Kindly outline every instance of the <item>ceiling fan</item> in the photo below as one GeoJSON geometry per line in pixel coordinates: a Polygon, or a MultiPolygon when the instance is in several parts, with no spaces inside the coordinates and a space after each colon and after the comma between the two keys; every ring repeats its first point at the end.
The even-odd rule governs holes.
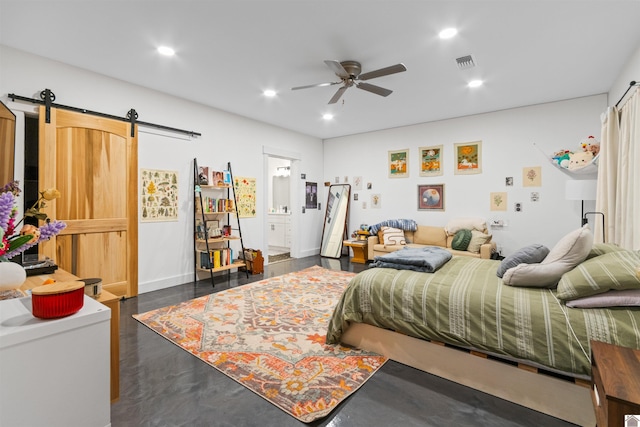
{"type": "Polygon", "coordinates": [[[385,97],[391,94],[392,90],[380,87],[369,83],[361,82],[375,78],[406,71],[405,65],[401,63],[387,67],[361,74],[361,64],[356,61],[348,61],[324,60],[325,64],[342,80],[337,82],[331,82],[302,86],[291,88],[294,90],[343,84],[329,101],[329,105],[337,102],[348,88],[354,86],[360,89],[385,97]]]}

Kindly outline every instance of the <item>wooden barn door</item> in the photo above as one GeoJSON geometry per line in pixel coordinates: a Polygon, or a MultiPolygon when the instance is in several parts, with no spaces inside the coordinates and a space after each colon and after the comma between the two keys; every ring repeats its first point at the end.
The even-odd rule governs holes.
{"type": "Polygon", "coordinates": [[[137,137],[131,137],[130,123],[52,108],[50,114],[50,123],[45,122],[45,107],[40,107],[39,154],[39,189],[55,187],[60,191],[62,197],[48,203],[47,211],[52,218],[66,222],[67,226],[59,235],[41,245],[40,253],[55,260],[59,267],[81,278],[101,278],[104,289],[118,296],[132,297],[138,295],[138,272],[137,163],[137,137]]]}

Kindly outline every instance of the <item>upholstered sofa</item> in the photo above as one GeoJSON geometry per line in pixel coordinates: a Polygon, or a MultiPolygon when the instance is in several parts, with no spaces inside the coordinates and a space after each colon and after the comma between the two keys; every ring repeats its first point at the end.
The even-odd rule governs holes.
{"type": "Polygon", "coordinates": [[[450,221],[445,227],[438,226],[418,225],[410,228],[417,228],[413,230],[402,230],[404,239],[393,238],[387,239],[386,245],[382,239],[386,226],[381,226],[378,230],[367,238],[368,259],[373,261],[377,257],[407,247],[437,246],[449,250],[453,255],[466,256],[489,259],[496,250],[496,243],[491,240],[491,236],[487,230],[485,221],[480,219],[468,219],[462,218],[450,221]],[[473,235],[472,240],[467,250],[458,250],[451,248],[456,233],[462,229],[472,230],[473,235]]]}

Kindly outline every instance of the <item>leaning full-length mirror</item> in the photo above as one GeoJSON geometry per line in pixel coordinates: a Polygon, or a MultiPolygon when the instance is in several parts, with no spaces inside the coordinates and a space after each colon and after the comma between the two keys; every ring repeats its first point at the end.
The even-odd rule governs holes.
{"type": "Polygon", "coordinates": [[[0,101],[0,187],[14,179],[15,144],[15,128],[16,116],[5,104],[0,101]]]}
{"type": "Polygon", "coordinates": [[[350,194],[350,184],[342,184],[338,185],[330,185],[326,208],[320,254],[322,257],[335,258],[340,258],[342,250],[343,240],[347,231],[347,221],[349,208],[350,194]]]}

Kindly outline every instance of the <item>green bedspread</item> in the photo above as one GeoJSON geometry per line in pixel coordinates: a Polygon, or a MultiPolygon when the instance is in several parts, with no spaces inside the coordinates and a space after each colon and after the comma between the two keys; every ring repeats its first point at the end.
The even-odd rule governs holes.
{"type": "Polygon", "coordinates": [[[353,278],[334,311],[327,333],[327,343],[338,343],[343,333],[351,322],[363,323],[401,332],[414,337],[430,339],[490,354],[544,368],[550,371],[581,378],[590,377],[590,339],[640,349],[640,308],[587,309],[569,308],[556,298],[554,290],[506,286],[495,274],[500,261],[463,257],[454,257],[434,274],[384,268],[374,268],[361,272],[353,278]]]}

